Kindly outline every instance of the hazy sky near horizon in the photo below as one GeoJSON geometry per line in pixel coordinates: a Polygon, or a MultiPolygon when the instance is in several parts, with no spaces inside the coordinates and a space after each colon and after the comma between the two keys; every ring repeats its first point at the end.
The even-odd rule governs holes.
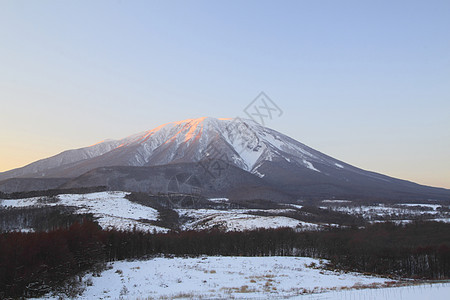
{"type": "Polygon", "coordinates": [[[450,188],[450,1],[140,1],[38,1],[0,0],[0,172],[15,168],[69,149],[87,146],[107,138],[121,138],[168,122],[205,116],[218,117],[245,117],[244,108],[263,90],[284,111],[281,116],[268,121],[266,125],[333,157],[362,168],[424,184],[450,188]]]}

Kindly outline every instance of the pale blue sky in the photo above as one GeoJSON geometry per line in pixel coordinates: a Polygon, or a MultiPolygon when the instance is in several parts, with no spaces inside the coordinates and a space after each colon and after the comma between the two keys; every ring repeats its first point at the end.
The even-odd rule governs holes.
{"type": "Polygon", "coordinates": [[[285,112],[267,125],[329,155],[360,167],[425,184],[450,187],[450,1],[263,1],[36,1],[0,0],[0,140],[0,172],[65,150],[89,145],[106,138],[119,138],[173,121],[204,116],[223,117],[245,116],[243,108],[264,90],[285,112]]]}

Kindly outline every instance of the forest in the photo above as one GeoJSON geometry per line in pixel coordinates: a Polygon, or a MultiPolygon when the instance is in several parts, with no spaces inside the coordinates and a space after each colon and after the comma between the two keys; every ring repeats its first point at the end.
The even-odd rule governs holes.
{"type": "Polygon", "coordinates": [[[64,284],[85,272],[104,267],[107,262],[126,259],[141,259],[159,255],[193,256],[206,255],[239,256],[306,256],[330,260],[328,267],[333,269],[350,270],[390,276],[426,279],[445,279],[450,277],[450,224],[431,222],[417,222],[405,225],[396,225],[388,223],[370,225],[365,228],[329,229],[325,231],[307,232],[297,232],[290,228],[236,232],[227,232],[215,230],[205,231],[190,231],[153,234],[136,231],[126,232],[113,230],[103,231],[92,219],[73,220],[73,225],[49,231],[23,233],[19,232],[1,233],[0,238],[0,298],[35,297],[56,289],[64,291],[64,284]]]}

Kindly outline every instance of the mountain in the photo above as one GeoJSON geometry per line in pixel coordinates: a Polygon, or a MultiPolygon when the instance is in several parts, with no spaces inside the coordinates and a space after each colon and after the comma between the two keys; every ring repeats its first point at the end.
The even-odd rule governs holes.
{"type": "Polygon", "coordinates": [[[63,152],[55,156],[38,161],[24,167],[0,173],[0,191],[9,192],[52,187],[66,188],[100,185],[113,189],[158,193],[177,192],[169,188],[177,176],[188,178],[196,178],[196,184],[184,183],[191,190],[210,196],[256,197],[287,201],[302,198],[336,198],[377,200],[381,199],[402,200],[450,200],[450,190],[424,186],[372,172],[366,171],[335,159],[311,148],[283,134],[252,121],[238,118],[230,119],[218,119],[205,117],[168,123],[153,129],[118,140],[109,140],[87,147],[63,152]]]}

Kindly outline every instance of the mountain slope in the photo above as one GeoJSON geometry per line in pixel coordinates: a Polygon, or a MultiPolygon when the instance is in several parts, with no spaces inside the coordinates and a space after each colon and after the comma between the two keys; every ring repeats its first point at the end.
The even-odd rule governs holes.
{"type": "Polygon", "coordinates": [[[258,170],[265,161],[282,160],[313,171],[321,172],[314,167],[316,163],[337,169],[348,168],[359,173],[357,169],[325,155],[282,134],[249,120],[229,119],[199,118],[165,124],[153,129],[116,141],[104,141],[90,147],[67,151],[52,157],[38,161],[22,168],[0,173],[0,180],[16,177],[71,177],[78,176],[97,167],[112,166],[151,166],[185,162],[197,162],[208,157],[214,157],[226,159],[231,163],[242,169],[258,175],[258,170]]]}
{"type": "Polygon", "coordinates": [[[224,170],[220,177],[210,176],[198,163],[178,163],[166,165],[147,167],[119,166],[98,168],[88,172],[63,184],[60,188],[67,189],[86,187],[105,186],[110,190],[115,190],[141,192],[153,194],[163,193],[164,194],[196,194],[208,197],[224,197],[234,200],[263,199],[269,200],[274,199],[283,202],[289,202],[293,200],[292,196],[281,191],[269,185],[260,178],[234,166],[230,166],[224,170]]]}
{"type": "Polygon", "coordinates": [[[0,173],[0,180],[4,180],[9,178],[22,177],[37,177],[46,175],[47,170],[82,161],[107,153],[119,145],[119,141],[107,140],[88,147],[87,147],[65,151],[49,158],[39,160],[23,167],[0,173]]]}
{"type": "MultiPolygon", "coordinates": [[[[91,184],[96,181],[113,180],[110,174],[104,173],[107,167],[131,167],[126,175],[112,172],[118,176],[130,178],[139,177],[138,167],[157,167],[161,174],[171,173],[170,165],[184,166],[197,175],[200,170],[213,179],[202,178],[205,183],[220,177],[223,182],[229,182],[223,177],[230,176],[241,178],[252,176],[258,179],[253,188],[262,187],[277,191],[278,195],[289,193],[293,199],[305,197],[319,198],[340,197],[376,199],[380,198],[411,199],[450,199],[450,191],[423,186],[360,169],[326,155],[274,130],[264,127],[253,121],[238,119],[197,118],[164,124],[156,128],[119,140],[108,140],[89,147],[66,151],[60,154],[8,172],[0,173],[0,180],[11,178],[68,178],[64,186],[71,187],[91,184]],[[230,168],[233,172],[227,173],[230,168]]],[[[227,193],[239,189],[230,185],[226,188],[220,188],[213,184],[211,188],[203,190],[209,194],[227,193]]],[[[152,186],[152,192],[164,192],[168,178],[152,186]]],[[[127,184],[128,190],[145,190],[145,188],[127,184]]],[[[145,169],[144,174],[155,174],[155,169],[145,169]]],[[[149,185],[146,180],[141,186],[149,185]]]]}

